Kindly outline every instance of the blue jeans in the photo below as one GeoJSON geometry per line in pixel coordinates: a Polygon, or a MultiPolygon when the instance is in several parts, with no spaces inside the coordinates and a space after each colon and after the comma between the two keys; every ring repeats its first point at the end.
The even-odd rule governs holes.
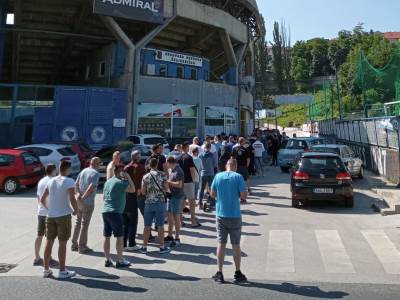
{"type": "Polygon", "coordinates": [[[184,196],[178,197],[174,196],[170,199],[168,199],[167,206],[167,211],[170,213],[177,215],[181,213],[181,209],[182,203],[184,199],[184,196]]]}
{"type": "Polygon", "coordinates": [[[155,224],[158,228],[164,225],[165,214],[166,210],[166,206],[165,202],[158,202],[156,203],[147,203],[145,204],[144,213],[144,226],[147,227],[151,227],[152,223],[155,218],[155,224]]]}

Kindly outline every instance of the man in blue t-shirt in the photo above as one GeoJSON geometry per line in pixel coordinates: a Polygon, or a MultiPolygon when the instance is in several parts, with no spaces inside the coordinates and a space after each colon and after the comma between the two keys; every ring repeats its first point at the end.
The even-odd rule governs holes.
{"type": "Polygon", "coordinates": [[[232,245],[234,259],[236,270],[234,277],[234,282],[237,283],[248,281],[246,277],[240,270],[241,258],[241,250],[240,245],[242,222],[240,206],[240,199],[246,199],[247,195],[244,179],[240,174],[236,173],[237,167],[237,161],[234,159],[230,159],[226,166],[226,171],[216,175],[211,187],[211,197],[216,198],[216,218],[218,241],[217,253],[218,271],[212,278],[217,282],[224,283],[224,277],[222,271],[223,267],[228,234],[229,234],[232,245]]]}

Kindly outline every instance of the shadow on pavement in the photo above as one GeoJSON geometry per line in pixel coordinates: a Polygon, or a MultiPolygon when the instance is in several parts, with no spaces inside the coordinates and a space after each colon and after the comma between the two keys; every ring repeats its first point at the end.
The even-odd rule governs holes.
{"type": "Polygon", "coordinates": [[[133,268],[129,268],[131,269],[126,269],[126,270],[136,274],[139,276],[146,278],[152,278],[169,280],[184,281],[198,281],[201,279],[200,278],[189,276],[183,276],[173,272],[158,270],[149,270],[133,268]]]}
{"type": "Polygon", "coordinates": [[[181,235],[183,236],[187,236],[201,238],[207,238],[216,239],[216,235],[210,235],[198,232],[196,232],[185,230],[181,230],[181,235]]]}
{"type": "Polygon", "coordinates": [[[250,210],[242,210],[242,214],[244,215],[255,216],[265,216],[269,214],[265,213],[261,213],[250,210]]]}
{"type": "Polygon", "coordinates": [[[96,269],[86,268],[82,267],[70,266],[69,269],[76,272],[78,274],[85,277],[100,278],[115,280],[120,279],[120,277],[116,275],[110,274],[96,269]]]}
{"type": "Polygon", "coordinates": [[[114,281],[109,281],[92,279],[74,278],[69,281],[69,282],[77,284],[79,284],[88,288],[100,289],[108,291],[124,292],[143,293],[147,292],[148,290],[144,288],[126,286],[114,281]]]}
{"type": "Polygon", "coordinates": [[[307,286],[297,285],[289,283],[275,284],[267,284],[254,282],[250,282],[247,284],[240,285],[243,287],[266,289],[289,294],[298,295],[306,297],[322,299],[341,299],[349,295],[349,294],[342,291],[325,291],[321,290],[318,286],[307,286]]]}
{"type": "Polygon", "coordinates": [[[360,193],[355,191],[354,196],[354,208],[346,208],[343,203],[336,201],[328,201],[330,200],[322,201],[311,201],[307,203],[303,208],[311,212],[318,213],[330,213],[352,215],[374,215],[379,213],[373,210],[372,205],[376,199],[365,194],[360,193]]]}

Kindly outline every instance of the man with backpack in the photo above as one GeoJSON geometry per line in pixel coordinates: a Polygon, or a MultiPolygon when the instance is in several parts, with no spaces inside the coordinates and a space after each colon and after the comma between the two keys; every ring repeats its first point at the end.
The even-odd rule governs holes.
{"type": "MultiPolygon", "coordinates": [[[[211,143],[204,144],[204,150],[202,154],[200,154],[200,158],[202,162],[203,168],[201,172],[201,183],[199,193],[199,206],[201,210],[203,207],[203,203],[204,191],[206,187],[210,188],[215,175],[215,170],[218,164],[215,154],[211,152],[211,143]]],[[[210,196],[210,203],[207,203],[210,205],[210,209],[215,206],[214,199],[210,196]]]]}

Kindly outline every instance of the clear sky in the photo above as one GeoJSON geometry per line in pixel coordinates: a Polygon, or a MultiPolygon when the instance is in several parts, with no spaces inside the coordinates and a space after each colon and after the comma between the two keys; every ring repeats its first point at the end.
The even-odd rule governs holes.
{"type": "Polygon", "coordinates": [[[260,10],[266,20],[267,41],[272,41],[272,26],[274,22],[283,19],[288,26],[290,25],[292,41],[305,40],[316,37],[321,37],[330,38],[335,37],[341,29],[351,30],[360,22],[364,23],[365,30],[373,29],[375,31],[400,31],[400,0],[257,0],[260,10]]]}

